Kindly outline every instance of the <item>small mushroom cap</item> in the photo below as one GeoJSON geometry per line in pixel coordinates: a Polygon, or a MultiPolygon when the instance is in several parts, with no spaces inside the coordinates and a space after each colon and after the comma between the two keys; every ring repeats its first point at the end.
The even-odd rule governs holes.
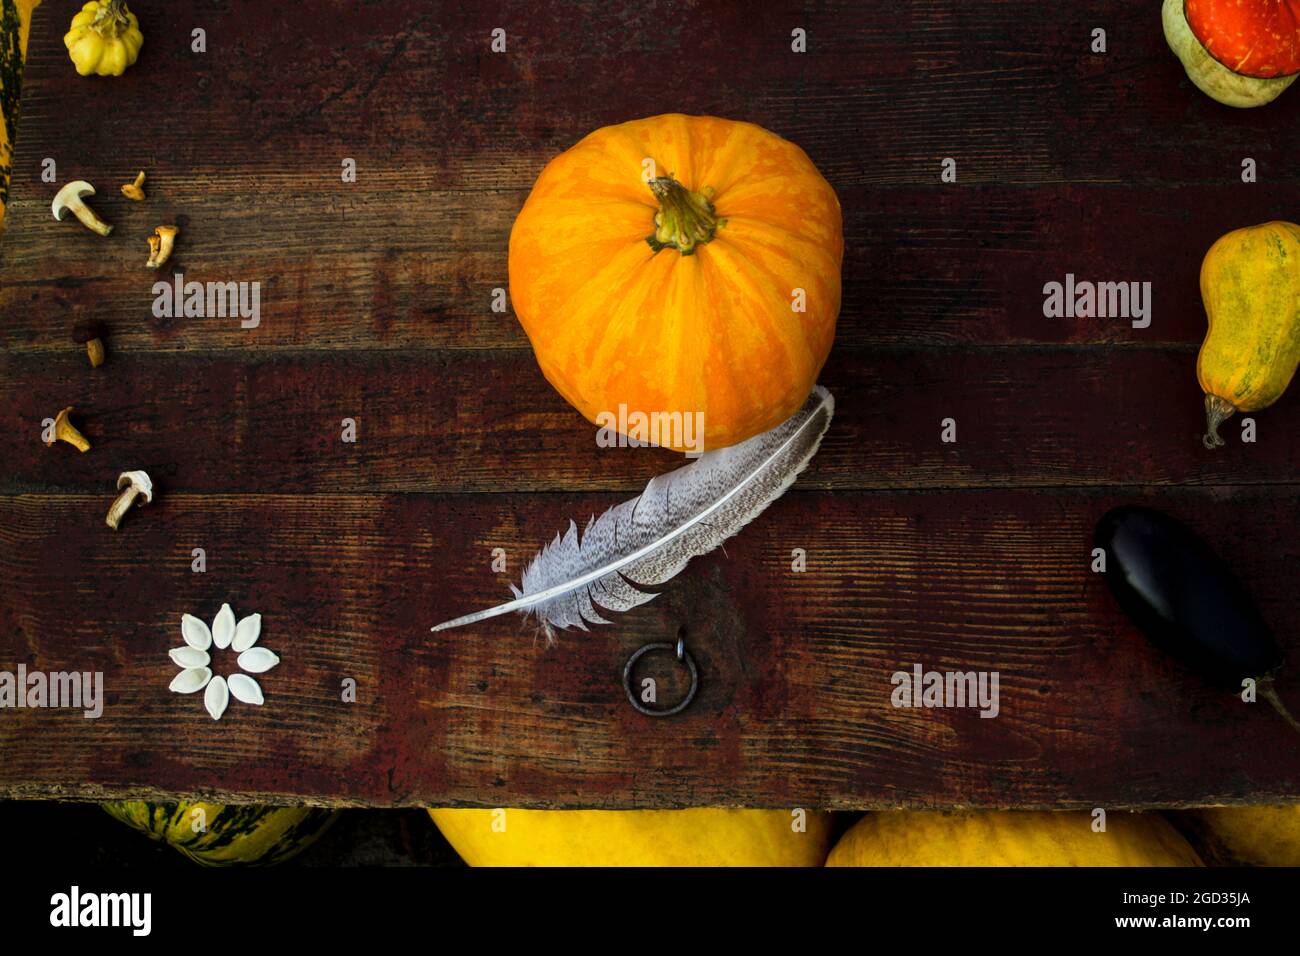
{"type": "Polygon", "coordinates": [[[75,323],[73,327],[73,340],[78,344],[86,344],[95,339],[103,338],[105,328],[101,322],[94,320],[82,320],[75,323]]]}
{"type": "Polygon", "coordinates": [[[117,487],[119,491],[124,489],[128,486],[136,486],[143,503],[150,503],[152,499],[152,481],[146,472],[139,470],[121,473],[117,481],[117,487]]]}
{"type": "Polygon", "coordinates": [[[155,228],[155,233],[160,237],[165,238],[169,237],[174,238],[179,232],[179,227],[172,225],[161,225],[155,228]]]}
{"type": "Polygon", "coordinates": [[[60,425],[66,423],[70,413],[74,410],[74,406],[68,406],[58,412],[55,418],[55,424],[56,428],[60,425]]]}
{"type": "Polygon", "coordinates": [[[1300,73],[1300,0],[1186,0],[1184,10],[1190,29],[1212,57],[1234,72],[1252,78],[1272,78],[1300,73]]]}
{"type": "Polygon", "coordinates": [[[52,203],[52,212],[56,220],[62,220],[69,209],[82,205],[81,200],[83,196],[95,195],[95,189],[90,183],[82,180],[66,183],[57,193],[52,203]]]}
{"type": "Polygon", "coordinates": [[[136,201],[143,201],[145,197],[144,191],[133,183],[130,183],[121,185],[121,191],[126,197],[136,201]]]}

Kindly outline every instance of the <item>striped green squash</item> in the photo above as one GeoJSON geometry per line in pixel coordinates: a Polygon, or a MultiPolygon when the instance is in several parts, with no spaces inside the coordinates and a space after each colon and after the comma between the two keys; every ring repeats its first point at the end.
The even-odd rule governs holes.
{"type": "Polygon", "coordinates": [[[103,809],[116,819],[158,840],[163,841],[199,864],[210,866],[253,865],[266,866],[283,862],[307,847],[335,821],[339,811],[319,808],[205,803],[201,802],[158,803],[133,801],[103,803],[103,809]]]}
{"type": "Polygon", "coordinates": [[[32,14],[41,0],[0,0],[0,227],[2,227],[10,173],[10,160],[17,119],[23,69],[32,14]]]}

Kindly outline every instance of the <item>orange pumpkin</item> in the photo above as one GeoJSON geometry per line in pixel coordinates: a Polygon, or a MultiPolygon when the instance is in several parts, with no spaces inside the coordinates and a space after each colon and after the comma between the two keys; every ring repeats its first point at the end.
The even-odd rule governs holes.
{"type": "MultiPolygon", "coordinates": [[[[834,191],[799,147],[753,124],[673,113],[599,129],[547,164],[514,224],[509,243],[510,291],[514,309],[529,337],[546,379],[591,422],[605,425],[621,414],[703,414],[704,449],[718,449],[772,428],[793,414],[811,391],[831,347],[840,303],[840,270],[843,248],[841,210],[834,191]]],[[[661,443],[685,451],[681,444],[662,436],[661,443]]]]}

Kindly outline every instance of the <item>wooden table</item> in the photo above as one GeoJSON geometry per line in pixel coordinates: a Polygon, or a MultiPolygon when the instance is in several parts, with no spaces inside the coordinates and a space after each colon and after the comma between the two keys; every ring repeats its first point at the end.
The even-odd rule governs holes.
{"type": "MultiPolygon", "coordinates": [[[[1223,231],[1272,218],[1296,218],[1298,93],[1258,111],[1230,111],[1196,92],[1163,42],[1157,5],[1113,0],[1052,8],[1020,1],[795,4],[577,3],[566,16],[545,4],[316,3],[298,13],[279,4],[136,0],[147,41],[139,63],[117,80],[76,77],[60,41],[71,6],[47,1],[35,14],[0,275],[0,432],[7,436],[0,500],[0,669],[104,671],[106,708],[98,721],[69,710],[0,710],[0,794],[89,798],[151,795],[348,805],[673,806],[1153,806],[1285,800],[1300,797],[1300,739],[1267,709],[1208,688],[1152,648],[1120,614],[1089,563],[1093,523],[1117,502],[1151,502],[1191,522],[1237,567],[1293,657],[1300,656],[1298,395],[1256,416],[1259,441],[1206,452],[1194,357],[1205,326],[1196,280],[1202,254],[1223,231]],[[651,604],[549,649],[514,617],[433,636],[431,624],[503,600],[526,559],[558,529],[620,501],[681,460],[661,450],[600,451],[587,424],[544,381],[515,317],[491,311],[493,289],[507,286],[507,232],[543,163],[597,126],[672,110],[750,119],[802,145],[838,191],[846,217],[842,316],[824,381],[838,409],[820,452],[793,490],[721,551],[696,561],[651,604]],[[215,724],[197,699],[167,692],[183,612],[211,620],[223,601],[263,616],[263,643],[281,655],[261,709],[237,703],[215,724]],[[225,318],[155,318],[144,236],[168,220],[182,226],[173,268],[192,280],[261,282],[261,325],[225,318]],[[636,648],[683,632],[702,672],[699,698],[678,718],[647,719],[625,701],[620,668],[636,648]],[[891,673],[913,666],[1000,672],[1002,713],[891,707],[891,673]],[[1043,286],[1065,278],[1151,281],[1154,321],[1043,318],[1043,286]],[[87,178],[115,232],[106,240],[51,216],[45,157],[61,182],[87,178]],[[147,469],[159,494],[112,533],[103,523],[119,471],[147,469]],[[93,449],[43,446],[40,422],[70,404],[93,449]],[[86,317],[108,324],[108,363],[92,371],[68,328],[86,317]],[[144,205],[117,195],[138,168],[149,172],[144,205]],[[939,181],[943,158],[957,159],[958,182],[939,181]],[[1257,161],[1259,182],[1241,182],[1242,158],[1257,161]],[[807,30],[808,53],[790,51],[793,28],[807,30]],[[1106,29],[1108,53],[1089,51],[1095,27],[1106,29]],[[506,29],[507,52],[490,52],[493,28],[506,29]],[[957,443],[940,442],[945,417],[957,420],[957,443]],[[192,29],[206,30],[207,52],[191,52],[192,29]],[[806,549],[807,571],[791,572],[792,549],[806,549]],[[357,442],[341,441],[342,419],[356,420],[357,442]],[[507,553],[507,574],[490,569],[496,547],[507,553]]],[[[1300,664],[1280,676],[1281,694],[1300,707],[1300,664]]]]}

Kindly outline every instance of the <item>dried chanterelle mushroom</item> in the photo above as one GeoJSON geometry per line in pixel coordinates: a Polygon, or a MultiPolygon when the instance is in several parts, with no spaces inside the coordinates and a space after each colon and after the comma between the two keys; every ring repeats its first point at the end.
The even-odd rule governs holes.
{"type": "Polygon", "coordinates": [[[73,406],[68,406],[60,411],[55,418],[52,436],[45,441],[47,445],[52,446],[58,441],[63,441],[72,445],[83,453],[89,450],[90,444],[74,425],[69,421],[69,415],[73,410],[73,406]]]}
{"type": "Polygon", "coordinates": [[[96,194],[94,187],[86,181],[78,180],[66,184],[58,192],[52,203],[52,211],[55,219],[62,221],[70,210],[87,228],[102,236],[108,236],[114,227],[100,219],[83,201],[83,197],[96,194]]]}
{"type": "Polygon", "coordinates": [[[103,364],[105,356],[103,337],[104,331],[102,323],[95,321],[82,321],[75,324],[73,328],[73,339],[78,344],[84,345],[92,367],[98,367],[103,364]]]}
{"type": "Polygon", "coordinates": [[[141,202],[145,200],[146,196],[143,189],[143,185],[145,181],[145,172],[140,170],[132,183],[122,184],[121,189],[122,193],[128,198],[137,202],[141,202]]]}
{"type": "Polygon", "coordinates": [[[161,225],[156,227],[154,236],[149,237],[149,242],[151,254],[147,264],[149,268],[159,268],[168,260],[172,252],[175,238],[179,232],[179,228],[174,225],[161,225]]]}
{"type": "Polygon", "coordinates": [[[142,505],[150,503],[153,495],[152,482],[148,474],[142,470],[120,473],[117,483],[120,493],[112,504],[106,518],[106,524],[116,531],[123,516],[139,496],[142,505]]]}

